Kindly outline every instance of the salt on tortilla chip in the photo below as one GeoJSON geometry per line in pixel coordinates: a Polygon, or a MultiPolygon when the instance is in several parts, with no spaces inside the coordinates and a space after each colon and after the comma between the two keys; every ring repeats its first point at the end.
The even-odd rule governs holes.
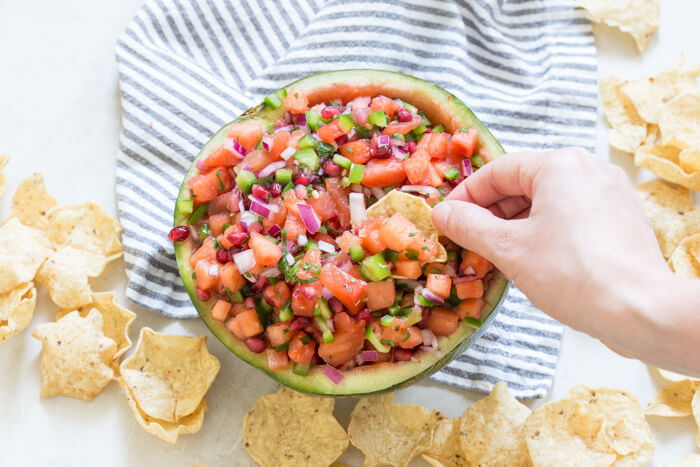
{"type": "Polygon", "coordinates": [[[10,159],[9,156],[4,155],[0,155],[0,196],[5,193],[6,187],[6,178],[4,174],[4,169],[10,159]]]}
{"type": "Polygon", "coordinates": [[[600,93],[605,112],[606,118],[611,127],[609,134],[609,144],[613,147],[625,152],[633,153],[644,141],[647,136],[647,125],[638,114],[633,104],[620,90],[625,83],[615,77],[608,77],[600,80],[600,93]]]}
{"type": "Polygon", "coordinates": [[[681,460],[670,464],[664,464],[664,467],[696,467],[700,466],[700,454],[689,454],[681,460]]]}
{"type": "Polygon", "coordinates": [[[576,0],[576,6],[585,9],[592,20],[599,23],[603,22],[611,26],[616,27],[632,36],[639,52],[643,52],[658,28],[659,22],[659,0],[576,0]]]}
{"type": "Polygon", "coordinates": [[[645,168],[663,179],[680,185],[691,190],[700,191],[700,172],[687,173],[680,167],[679,156],[681,151],[678,147],[653,144],[655,145],[644,145],[638,148],[634,156],[635,165],[645,168]]]}
{"type": "Polygon", "coordinates": [[[675,186],[660,179],[655,179],[641,184],[636,188],[637,192],[642,198],[645,211],[650,219],[662,253],[665,258],[669,258],[680,242],[687,236],[700,231],[700,210],[696,209],[691,193],[686,188],[675,186]]]}
{"type": "Polygon", "coordinates": [[[209,409],[205,399],[202,399],[202,401],[192,413],[180,419],[176,422],[169,422],[151,417],[142,410],[134,398],[124,380],[121,377],[116,379],[119,385],[125,392],[128,404],[135,416],[138,423],[146,432],[150,433],[164,441],[171,444],[175,444],[180,434],[192,434],[198,432],[202,428],[205,412],[209,409]]]}
{"type": "Polygon", "coordinates": [[[0,229],[0,293],[5,293],[24,283],[33,280],[41,265],[52,252],[49,242],[40,231],[24,225],[16,218],[10,218],[0,229]]]}
{"type": "Polygon", "coordinates": [[[31,321],[34,313],[36,302],[36,289],[32,283],[28,282],[20,285],[10,291],[0,295],[0,345],[9,338],[25,329],[31,321]]]}
{"type": "Polygon", "coordinates": [[[143,412],[154,418],[170,422],[175,422],[192,413],[197,409],[220,369],[220,361],[208,351],[205,336],[195,337],[157,333],[148,328],[142,328],[136,350],[133,354],[121,363],[120,372],[131,394],[143,412]]]}
{"type": "Polygon", "coordinates": [[[700,278],[700,230],[698,233],[683,239],[678,246],[672,253],[668,263],[673,272],[680,276],[691,279],[700,278]]]}
{"type": "Polygon", "coordinates": [[[21,182],[12,198],[12,207],[11,216],[16,218],[26,225],[46,232],[48,225],[48,212],[53,208],[57,206],[57,201],[46,189],[43,174],[36,173],[21,182]]]}
{"type": "Polygon", "coordinates": [[[425,408],[417,405],[399,404],[394,403],[394,394],[390,393],[361,399],[352,412],[348,432],[352,444],[365,454],[365,466],[389,465],[399,467],[407,466],[410,461],[416,456],[430,448],[433,431],[438,421],[438,413],[431,413],[425,408]]]}
{"type": "Polygon", "coordinates": [[[700,93],[685,93],[678,96],[661,109],[659,120],[659,126],[662,137],[662,144],[675,146],[681,149],[696,148],[700,148],[700,93]]]}
{"type": "Polygon", "coordinates": [[[508,392],[507,383],[500,382],[494,386],[490,395],[479,400],[469,407],[461,417],[460,434],[462,453],[470,465],[527,465],[529,458],[526,444],[522,432],[522,428],[525,421],[531,413],[530,409],[519,402],[508,392]]]}
{"type": "Polygon", "coordinates": [[[660,391],[654,399],[648,405],[645,411],[646,416],[653,415],[665,417],[682,417],[692,415],[692,410],[691,403],[694,395],[700,386],[700,382],[688,380],[675,382],[660,391]]]}
{"type": "Polygon", "coordinates": [[[70,246],[60,248],[49,257],[39,270],[36,278],[39,283],[47,289],[53,302],[60,307],[74,309],[92,302],[92,291],[88,281],[88,277],[98,277],[104,269],[106,260],[99,254],[76,249],[70,246]]]}
{"type": "Polygon", "coordinates": [[[284,467],[309,466],[326,467],[340,457],[347,447],[349,442],[346,432],[333,416],[335,399],[308,395],[283,387],[278,392],[261,397],[245,415],[243,428],[245,448],[254,460],[264,467],[284,467]]]}
{"type": "MultiPolygon", "coordinates": [[[[81,316],[85,317],[93,309],[97,309],[101,314],[103,318],[103,331],[106,336],[114,340],[117,345],[117,351],[114,356],[114,360],[118,361],[121,356],[131,347],[132,343],[129,337],[129,330],[133,322],[136,318],[136,314],[120,306],[116,301],[116,294],[112,292],[105,292],[103,293],[93,293],[91,302],[78,308],[77,310],[81,316]]],[[[60,309],[56,316],[56,320],[58,320],[73,310],[71,309],[60,309]]]]}
{"type": "Polygon", "coordinates": [[[48,219],[49,224],[48,233],[49,240],[55,245],[70,246],[74,248],[96,253],[103,255],[108,262],[120,256],[123,249],[118,237],[122,230],[120,225],[117,221],[106,214],[97,204],[88,202],[78,205],[56,208],[49,212],[48,219]]]}
{"type": "Polygon", "coordinates": [[[662,108],[677,96],[684,93],[693,91],[698,89],[697,79],[700,74],[700,64],[689,65],[681,58],[671,71],[663,72],[649,78],[641,78],[628,81],[621,87],[621,92],[633,102],[640,117],[648,123],[658,124],[662,108]]]}
{"type": "Polygon", "coordinates": [[[389,217],[397,212],[401,212],[408,220],[412,222],[425,238],[435,241],[438,245],[439,251],[439,255],[435,258],[434,262],[443,262],[447,261],[447,253],[444,247],[438,240],[439,236],[439,232],[432,221],[432,210],[423,198],[394,189],[366,210],[368,218],[375,218],[383,215],[389,217]]]}
{"type": "Polygon", "coordinates": [[[691,174],[700,172],[700,150],[688,148],[680,152],[679,157],[679,164],[682,170],[686,173],[691,174]]]}
{"type": "Polygon", "coordinates": [[[84,319],[77,311],[71,312],[55,323],[45,323],[36,328],[31,335],[42,342],[41,363],[42,382],[41,387],[41,397],[47,397],[62,395],[91,401],[115,376],[111,366],[117,348],[116,343],[102,332],[103,323],[100,313],[93,309],[84,319]]]}

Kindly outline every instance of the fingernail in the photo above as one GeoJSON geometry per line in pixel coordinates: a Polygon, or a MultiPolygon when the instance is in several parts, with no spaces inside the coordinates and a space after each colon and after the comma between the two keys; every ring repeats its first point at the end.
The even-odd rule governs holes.
{"type": "Polygon", "coordinates": [[[446,202],[441,202],[434,208],[432,216],[435,223],[441,226],[445,225],[452,209],[451,204],[446,202]]]}

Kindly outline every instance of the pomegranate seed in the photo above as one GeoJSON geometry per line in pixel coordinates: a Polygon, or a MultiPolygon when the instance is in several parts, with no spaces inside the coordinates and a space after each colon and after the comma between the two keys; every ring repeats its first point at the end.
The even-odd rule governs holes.
{"type": "Polygon", "coordinates": [[[341,146],[345,144],[349,141],[349,139],[347,135],[342,135],[337,138],[336,139],[335,141],[338,146],[341,146]]]}
{"type": "Polygon", "coordinates": [[[297,185],[303,185],[305,186],[309,184],[310,179],[308,175],[304,174],[298,174],[298,175],[294,177],[294,184],[297,185]]]}
{"type": "Polygon", "coordinates": [[[258,184],[256,184],[252,186],[252,194],[264,200],[268,200],[270,196],[270,191],[263,186],[258,184]]]}
{"type": "Polygon", "coordinates": [[[362,321],[369,322],[371,318],[371,314],[370,309],[366,308],[362,310],[356,315],[357,322],[358,321],[362,321]]]}
{"type": "Polygon", "coordinates": [[[329,160],[323,163],[323,169],[325,173],[329,176],[337,176],[340,174],[341,170],[340,166],[329,160]]]}
{"type": "Polygon", "coordinates": [[[198,297],[201,301],[208,301],[211,295],[209,291],[204,290],[199,287],[196,287],[196,293],[198,297]]]}
{"type": "Polygon", "coordinates": [[[404,108],[399,108],[396,113],[397,117],[400,122],[407,122],[412,120],[412,115],[410,111],[408,109],[404,108]]]}
{"type": "Polygon", "coordinates": [[[228,253],[228,257],[230,262],[233,262],[234,260],[234,255],[236,255],[238,253],[243,251],[243,248],[234,246],[234,247],[229,248],[228,253]]]}
{"type": "Polygon", "coordinates": [[[318,365],[322,363],[322,360],[318,352],[315,352],[311,360],[311,365],[318,365]]]}
{"type": "Polygon", "coordinates": [[[332,309],[334,313],[338,313],[343,312],[344,308],[342,304],[337,297],[332,297],[328,302],[331,309],[332,309]]]}
{"type": "Polygon", "coordinates": [[[216,250],[216,258],[219,263],[224,264],[228,262],[229,261],[229,257],[228,252],[226,249],[220,249],[216,250]]]}
{"type": "Polygon", "coordinates": [[[310,321],[308,317],[295,316],[289,326],[289,330],[292,331],[296,331],[304,329],[304,328],[310,324],[310,321]]]}
{"type": "Polygon", "coordinates": [[[321,178],[317,175],[311,175],[309,178],[309,182],[310,184],[314,184],[318,182],[320,179],[321,178]]]}
{"type": "Polygon", "coordinates": [[[376,159],[385,159],[390,157],[392,153],[391,149],[389,147],[381,146],[383,147],[371,148],[370,150],[372,157],[376,159]]]}
{"type": "Polygon", "coordinates": [[[411,153],[415,152],[417,148],[417,144],[413,141],[411,141],[407,143],[407,149],[409,153],[411,153]]]}
{"type": "Polygon", "coordinates": [[[279,197],[281,194],[283,188],[280,182],[273,182],[270,188],[270,194],[274,197],[279,197]]]}
{"type": "Polygon", "coordinates": [[[415,325],[420,328],[424,328],[429,318],[431,313],[429,309],[423,309],[422,312],[422,319],[415,325]]]}
{"type": "Polygon", "coordinates": [[[246,339],[245,343],[250,350],[255,353],[262,353],[267,347],[267,345],[263,338],[257,337],[253,337],[246,339]]]}
{"type": "Polygon", "coordinates": [[[413,351],[409,349],[398,348],[394,348],[394,357],[395,361],[410,361],[413,355],[413,351]]]}
{"type": "Polygon", "coordinates": [[[250,309],[254,309],[255,307],[255,302],[253,297],[246,297],[246,299],[244,301],[246,308],[250,309]]]}
{"type": "Polygon", "coordinates": [[[341,235],[340,229],[340,222],[337,216],[332,218],[327,221],[327,226],[333,229],[337,232],[329,231],[329,235],[334,238],[335,238],[341,235]]]}
{"type": "Polygon", "coordinates": [[[184,226],[176,226],[169,232],[168,237],[171,242],[183,241],[189,237],[190,233],[189,227],[184,226]]]}
{"type": "Polygon", "coordinates": [[[342,112],[335,106],[326,106],[321,112],[321,117],[325,119],[331,119],[342,112]]]}
{"type": "Polygon", "coordinates": [[[241,245],[242,244],[248,239],[248,235],[244,232],[231,232],[227,237],[227,238],[232,245],[237,246],[241,245]]]}
{"type": "Polygon", "coordinates": [[[256,282],[251,287],[253,291],[257,293],[258,292],[262,291],[267,284],[268,278],[264,276],[260,276],[256,282]]]}

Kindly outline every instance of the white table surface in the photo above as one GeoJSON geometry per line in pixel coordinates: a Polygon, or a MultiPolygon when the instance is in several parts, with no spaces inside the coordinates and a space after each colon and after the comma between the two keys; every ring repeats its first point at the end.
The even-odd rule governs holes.
{"type": "MultiPolygon", "coordinates": [[[[19,182],[36,170],[44,173],[48,187],[62,205],[91,200],[99,203],[109,214],[116,214],[114,182],[115,158],[120,122],[116,68],[113,47],[116,38],[142,0],[99,2],[88,0],[55,1],[35,0],[28,2],[0,0],[0,152],[13,156],[6,170],[9,191],[0,201],[0,216],[8,216],[10,197],[19,182]]],[[[112,382],[92,403],[64,397],[40,398],[39,342],[30,336],[37,325],[54,319],[56,309],[44,290],[40,290],[35,318],[27,330],[0,346],[0,466],[190,466],[201,462],[209,466],[254,465],[241,446],[242,416],[260,395],[276,390],[272,380],[242,363],[210,336],[209,349],[222,361],[222,369],[207,396],[210,408],[200,433],[182,436],[174,447],[144,432],[137,424],[119,388],[112,382]]],[[[631,39],[607,27],[595,27],[600,55],[600,75],[617,74],[626,78],[649,75],[667,68],[683,52],[688,60],[700,61],[699,2],[680,0],[663,2],[660,30],[643,56],[636,52],[631,39]]],[[[618,356],[591,337],[566,329],[554,387],[546,399],[530,403],[534,408],[551,399],[561,399],[573,385],[609,386],[630,391],[645,405],[664,384],[641,363],[618,356]]],[[[664,420],[654,418],[650,423],[658,446],[651,465],[660,466],[695,451],[695,428],[691,418],[664,420]]],[[[398,393],[398,399],[439,409],[451,416],[459,416],[479,395],[424,381],[398,393]]],[[[135,341],[142,326],[170,332],[197,335],[207,332],[200,320],[174,321],[147,310],[141,310],[130,335],[135,341]]],[[[634,168],[630,155],[609,153],[606,128],[601,113],[597,143],[597,157],[623,165],[635,182],[651,177],[634,168]]],[[[112,264],[101,278],[90,281],[95,291],[116,290],[123,303],[125,279],[122,261],[112,264]]],[[[346,425],[354,400],[339,400],[335,408],[340,421],[346,425]]],[[[352,465],[362,465],[362,456],[351,447],[342,459],[352,465]]],[[[428,465],[415,460],[414,465],[428,465]]]]}

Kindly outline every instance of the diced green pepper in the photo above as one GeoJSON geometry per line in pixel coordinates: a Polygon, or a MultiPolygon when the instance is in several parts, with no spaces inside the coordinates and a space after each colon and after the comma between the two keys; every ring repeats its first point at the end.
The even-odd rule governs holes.
{"type": "Polygon", "coordinates": [[[391,315],[385,315],[381,317],[380,321],[381,325],[382,325],[387,327],[392,325],[394,321],[394,317],[391,315]]]}
{"type": "Polygon", "coordinates": [[[293,312],[291,308],[290,301],[291,300],[287,300],[284,305],[280,308],[279,319],[284,322],[289,321],[293,316],[293,312]]]}
{"type": "Polygon", "coordinates": [[[365,337],[375,348],[379,352],[384,353],[388,353],[390,350],[390,348],[383,345],[378,338],[371,327],[367,326],[365,333],[365,337]]]}
{"type": "Polygon", "coordinates": [[[242,293],[240,291],[232,292],[228,289],[226,289],[226,292],[230,302],[235,304],[236,303],[242,303],[244,300],[242,293]]]}
{"type": "Polygon", "coordinates": [[[341,186],[345,188],[346,188],[351,185],[350,179],[347,177],[342,177],[341,180],[341,186]]]}
{"type": "Polygon", "coordinates": [[[269,313],[273,311],[274,309],[264,298],[260,298],[259,301],[261,308],[267,313],[269,313]]]}
{"type": "Polygon", "coordinates": [[[185,214],[191,214],[193,211],[193,200],[183,199],[178,201],[177,202],[177,209],[180,213],[185,214]]]}
{"type": "Polygon", "coordinates": [[[348,178],[351,183],[361,183],[364,173],[365,169],[365,165],[352,163],[350,167],[350,172],[349,170],[348,178]]]}
{"type": "Polygon", "coordinates": [[[401,309],[400,305],[396,304],[394,304],[388,308],[389,313],[391,316],[395,316],[399,313],[401,309]]]}
{"type": "Polygon", "coordinates": [[[310,110],[306,112],[306,120],[307,124],[312,131],[317,131],[320,127],[320,122],[319,124],[320,115],[315,112],[311,110],[310,110]]]}
{"type": "Polygon", "coordinates": [[[368,122],[373,126],[382,127],[386,127],[388,124],[388,116],[384,111],[380,110],[368,115],[368,122]]]}
{"type": "Polygon", "coordinates": [[[349,248],[349,254],[352,260],[356,262],[360,262],[364,259],[366,254],[364,248],[360,245],[354,245],[349,248]]]}
{"type": "Polygon", "coordinates": [[[292,169],[288,168],[284,168],[282,169],[278,169],[275,174],[275,180],[278,182],[283,183],[287,183],[291,181],[293,172],[292,169]]]}
{"type": "Polygon", "coordinates": [[[355,131],[358,136],[362,139],[369,139],[370,137],[370,131],[366,128],[362,126],[358,125],[355,126],[355,131]]]}
{"type": "Polygon", "coordinates": [[[203,240],[211,234],[210,228],[208,224],[202,224],[200,228],[200,236],[203,240]]]}
{"type": "Polygon", "coordinates": [[[237,185],[243,194],[248,194],[253,186],[257,181],[257,179],[254,173],[248,170],[241,170],[238,174],[235,180],[237,185]]]}
{"type": "Polygon", "coordinates": [[[208,202],[201,205],[195,210],[191,216],[188,221],[189,224],[193,224],[200,220],[207,211],[208,211],[209,204],[208,202]]]}
{"type": "Polygon", "coordinates": [[[339,125],[342,131],[347,134],[348,133],[355,127],[354,123],[351,115],[347,114],[341,114],[338,118],[339,125]]]}
{"type": "Polygon", "coordinates": [[[481,320],[467,316],[466,315],[463,319],[463,320],[466,324],[476,329],[479,329],[482,325],[483,324],[481,320]]]}
{"type": "Polygon", "coordinates": [[[276,92],[265,97],[264,100],[265,105],[269,106],[273,109],[275,109],[279,108],[282,104],[283,99],[280,98],[277,94],[276,92]]]}
{"type": "Polygon", "coordinates": [[[421,123],[421,124],[409,133],[413,134],[417,141],[424,134],[427,129],[427,127],[425,123],[421,123]]]}
{"type": "Polygon", "coordinates": [[[416,298],[417,296],[417,301],[420,306],[427,307],[432,307],[436,306],[436,304],[422,295],[417,293],[416,298]]]}
{"type": "Polygon", "coordinates": [[[484,164],[484,162],[482,158],[479,154],[475,155],[471,158],[471,163],[474,167],[479,168],[483,166],[484,164]]]}
{"type": "Polygon", "coordinates": [[[281,194],[283,195],[288,191],[294,189],[295,187],[292,181],[289,181],[284,187],[281,194]]]}
{"type": "Polygon", "coordinates": [[[414,113],[418,113],[418,109],[414,106],[406,102],[403,102],[403,106],[407,109],[414,113]]]}
{"type": "Polygon", "coordinates": [[[434,127],[432,131],[435,133],[442,132],[444,132],[444,127],[441,123],[440,125],[434,127]]]}
{"type": "Polygon", "coordinates": [[[332,145],[328,143],[322,142],[320,142],[316,150],[318,155],[321,157],[331,157],[335,151],[335,147],[332,145]]]}
{"type": "Polygon", "coordinates": [[[444,177],[449,180],[454,180],[458,178],[459,176],[459,171],[454,167],[450,167],[449,169],[444,172],[444,177]]]}
{"type": "Polygon", "coordinates": [[[418,323],[422,320],[422,310],[419,309],[421,308],[411,308],[407,309],[410,310],[407,315],[406,318],[406,326],[410,326],[414,325],[418,323]]]}
{"type": "Polygon", "coordinates": [[[324,297],[319,297],[315,306],[314,305],[313,313],[315,316],[319,316],[325,319],[331,319],[331,312],[329,306],[327,302],[324,297]]]}
{"type": "Polygon", "coordinates": [[[310,368],[310,363],[304,365],[294,362],[292,370],[294,374],[301,376],[307,376],[310,368]]]}
{"type": "Polygon", "coordinates": [[[299,139],[298,144],[299,148],[315,148],[318,146],[318,142],[316,139],[309,135],[305,135],[299,139]]]}
{"type": "Polygon", "coordinates": [[[333,162],[339,166],[346,169],[350,168],[352,161],[349,159],[339,154],[335,154],[333,157],[333,162]]]}
{"type": "Polygon", "coordinates": [[[319,328],[322,332],[324,342],[326,343],[333,342],[334,338],[333,334],[326,322],[321,316],[314,314],[314,318],[319,328]]]}
{"type": "Polygon", "coordinates": [[[363,260],[360,268],[360,272],[362,276],[371,281],[380,281],[385,279],[390,276],[391,272],[386,262],[380,253],[369,257],[368,257],[363,260]]]}
{"type": "Polygon", "coordinates": [[[403,141],[405,141],[405,138],[403,134],[399,133],[395,133],[392,135],[392,139],[397,139],[403,141]]]}
{"type": "Polygon", "coordinates": [[[314,149],[310,148],[304,148],[296,152],[293,156],[299,163],[305,166],[314,171],[318,170],[319,166],[319,158],[314,149]]]}

